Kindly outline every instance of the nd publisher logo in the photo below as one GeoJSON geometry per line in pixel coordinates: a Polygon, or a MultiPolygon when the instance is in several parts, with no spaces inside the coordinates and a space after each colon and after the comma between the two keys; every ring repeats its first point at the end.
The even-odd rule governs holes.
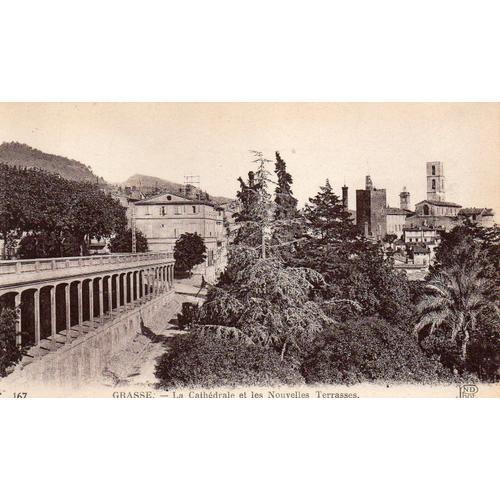
{"type": "Polygon", "coordinates": [[[476,394],[477,394],[479,389],[478,389],[477,385],[473,384],[466,384],[459,387],[459,398],[475,398],[476,394]]]}

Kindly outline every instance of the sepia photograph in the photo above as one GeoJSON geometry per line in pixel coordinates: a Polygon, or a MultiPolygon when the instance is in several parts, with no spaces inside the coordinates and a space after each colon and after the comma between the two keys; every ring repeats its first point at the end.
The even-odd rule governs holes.
{"type": "Polygon", "coordinates": [[[0,103],[0,336],[0,393],[2,397],[221,398],[500,397],[499,235],[498,168],[500,164],[500,104],[490,103],[99,103],[0,103]]]}
{"type": "Polygon", "coordinates": [[[495,0],[345,1],[124,0],[110,1],[23,0],[1,3],[0,151],[0,497],[8,499],[285,500],[465,500],[494,498],[497,487],[500,407],[500,68],[498,61],[500,4],[495,0]]]}

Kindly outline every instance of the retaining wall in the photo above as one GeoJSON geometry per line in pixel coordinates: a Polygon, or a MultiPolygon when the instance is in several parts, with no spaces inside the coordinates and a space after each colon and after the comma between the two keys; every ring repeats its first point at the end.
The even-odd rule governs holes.
{"type": "Polygon", "coordinates": [[[148,302],[129,311],[122,312],[119,317],[114,318],[96,329],[74,340],[69,344],[36,360],[22,368],[16,368],[12,374],[2,380],[2,386],[8,386],[19,391],[29,386],[60,388],[79,388],[89,385],[101,375],[109,359],[126,345],[135,335],[141,331],[141,316],[146,326],[154,321],[155,317],[166,304],[174,298],[173,290],[156,297],[148,302]]]}

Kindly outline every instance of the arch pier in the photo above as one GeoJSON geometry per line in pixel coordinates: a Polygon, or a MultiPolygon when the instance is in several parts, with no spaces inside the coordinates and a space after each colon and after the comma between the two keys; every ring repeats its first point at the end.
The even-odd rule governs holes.
{"type": "Polygon", "coordinates": [[[106,331],[106,326],[135,311],[140,315],[143,307],[156,300],[155,310],[173,291],[174,262],[170,253],[145,253],[141,254],[117,254],[82,257],[8,261],[0,261],[0,307],[11,307],[17,310],[16,342],[28,350],[23,363],[27,364],[71,344],[89,332],[106,331]]]}

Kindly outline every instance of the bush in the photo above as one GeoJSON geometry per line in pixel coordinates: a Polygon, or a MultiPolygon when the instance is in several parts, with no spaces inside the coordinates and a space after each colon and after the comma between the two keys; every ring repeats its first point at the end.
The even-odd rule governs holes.
{"type": "Polygon", "coordinates": [[[197,333],[190,333],[173,337],[171,350],[164,354],[157,365],[155,374],[159,380],[159,386],[165,388],[178,387],[263,386],[302,384],[304,380],[298,371],[285,361],[281,360],[279,355],[273,350],[255,345],[247,345],[238,340],[226,339],[216,339],[209,334],[197,333]]]}
{"type": "Polygon", "coordinates": [[[7,374],[6,369],[19,361],[22,357],[22,352],[16,345],[16,334],[15,329],[16,319],[16,315],[15,311],[9,308],[5,308],[0,313],[0,378],[7,374]]]}
{"type": "Polygon", "coordinates": [[[418,344],[417,338],[382,319],[370,317],[348,322],[338,327],[338,331],[328,334],[319,348],[303,365],[303,373],[308,383],[341,384],[350,384],[367,381],[420,382],[428,383],[452,379],[451,372],[443,367],[436,357],[428,357],[418,344]]]}
{"type": "Polygon", "coordinates": [[[198,311],[199,309],[198,304],[190,302],[182,302],[182,312],[177,315],[179,329],[183,329],[190,326],[196,319],[198,315],[198,311]]]}

